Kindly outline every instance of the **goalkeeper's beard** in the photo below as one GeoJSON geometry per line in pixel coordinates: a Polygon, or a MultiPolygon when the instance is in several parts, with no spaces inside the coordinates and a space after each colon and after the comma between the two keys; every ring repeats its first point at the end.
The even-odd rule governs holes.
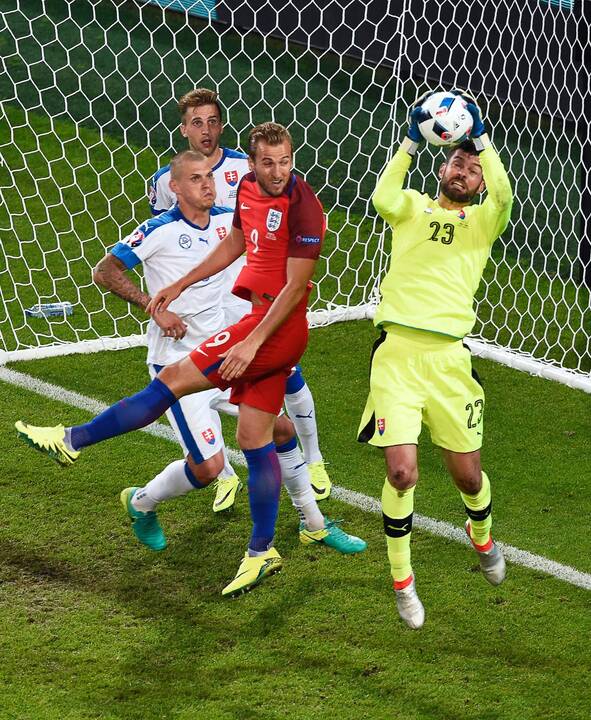
{"type": "Polygon", "coordinates": [[[467,190],[461,191],[451,185],[451,183],[441,178],[440,187],[440,191],[450,200],[455,203],[469,204],[472,200],[475,194],[476,193],[471,193],[467,190]]]}

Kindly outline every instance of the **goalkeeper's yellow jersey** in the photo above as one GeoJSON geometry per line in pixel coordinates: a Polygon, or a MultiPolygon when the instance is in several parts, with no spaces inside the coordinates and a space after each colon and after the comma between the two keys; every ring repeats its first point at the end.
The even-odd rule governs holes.
{"type": "Polygon", "coordinates": [[[392,247],[390,267],[380,287],[381,299],[374,321],[377,327],[392,323],[460,338],[469,333],[475,323],[474,298],[494,241],[506,228],[511,214],[512,194],[509,180],[501,161],[493,147],[489,145],[479,156],[488,195],[482,204],[467,206],[460,211],[445,209],[427,195],[413,190],[403,190],[402,186],[412,159],[402,147],[397,151],[380,178],[373,197],[373,203],[378,213],[392,227],[392,247]]]}

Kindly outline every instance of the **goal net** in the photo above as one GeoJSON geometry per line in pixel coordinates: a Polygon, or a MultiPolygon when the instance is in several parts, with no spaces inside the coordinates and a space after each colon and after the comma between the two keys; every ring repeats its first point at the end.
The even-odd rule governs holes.
{"type": "MultiPolygon", "coordinates": [[[[147,180],[186,144],[178,131],[177,97],[197,86],[217,88],[226,111],[223,145],[240,148],[251,125],[271,118],[289,127],[296,143],[296,165],[322,197],[329,228],[311,311],[313,323],[370,317],[378,299],[379,282],[387,268],[390,236],[369,202],[376,180],[404,131],[409,102],[428,89],[462,87],[477,96],[511,178],[516,198],[510,226],[495,246],[477,297],[478,319],[470,340],[475,351],[590,391],[589,235],[584,221],[589,212],[589,124],[577,127],[589,81],[582,54],[590,39],[582,5],[568,0],[488,0],[478,3],[454,0],[282,3],[254,0],[130,2],[99,0],[0,0],[2,62],[0,120],[0,361],[141,343],[146,320],[120,300],[100,291],[92,282],[91,269],[111,245],[150,215],[146,197],[147,180]],[[30,308],[54,302],[71,302],[71,314],[35,317],[30,308]]],[[[424,148],[409,178],[413,187],[434,194],[441,151],[424,148]]]]}

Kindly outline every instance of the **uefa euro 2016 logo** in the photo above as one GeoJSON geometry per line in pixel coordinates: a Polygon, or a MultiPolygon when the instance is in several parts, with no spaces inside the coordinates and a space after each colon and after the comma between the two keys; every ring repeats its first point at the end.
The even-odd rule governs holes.
{"type": "Polygon", "coordinates": [[[143,232],[139,229],[132,234],[130,245],[133,249],[137,247],[143,242],[145,236],[143,232]]]}

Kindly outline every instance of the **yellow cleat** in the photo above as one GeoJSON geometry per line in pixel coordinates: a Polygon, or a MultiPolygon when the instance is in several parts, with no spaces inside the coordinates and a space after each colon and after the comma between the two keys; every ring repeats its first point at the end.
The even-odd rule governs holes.
{"type": "Polygon", "coordinates": [[[40,427],[28,425],[20,420],[15,423],[18,436],[24,440],[30,446],[46,454],[63,466],[70,466],[79,458],[80,451],[72,450],[67,447],[64,441],[65,432],[64,427],[60,425],[53,427],[40,427]]]}
{"type": "Polygon", "coordinates": [[[234,580],[223,589],[222,595],[227,596],[235,596],[247,592],[260,583],[264,578],[276,573],[282,569],[282,558],[274,547],[273,547],[260,556],[252,557],[246,552],[234,580]]]}
{"type": "Polygon", "coordinates": [[[313,462],[307,465],[311,484],[316,500],[320,500],[327,499],[331,492],[332,483],[325,469],[324,461],[313,462]]]}
{"type": "Polygon", "coordinates": [[[218,512],[228,510],[233,506],[237,492],[242,489],[242,484],[237,475],[225,478],[219,478],[215,483],[216,489],[216,496],[213,503],[213,512],[218,512]]]}

